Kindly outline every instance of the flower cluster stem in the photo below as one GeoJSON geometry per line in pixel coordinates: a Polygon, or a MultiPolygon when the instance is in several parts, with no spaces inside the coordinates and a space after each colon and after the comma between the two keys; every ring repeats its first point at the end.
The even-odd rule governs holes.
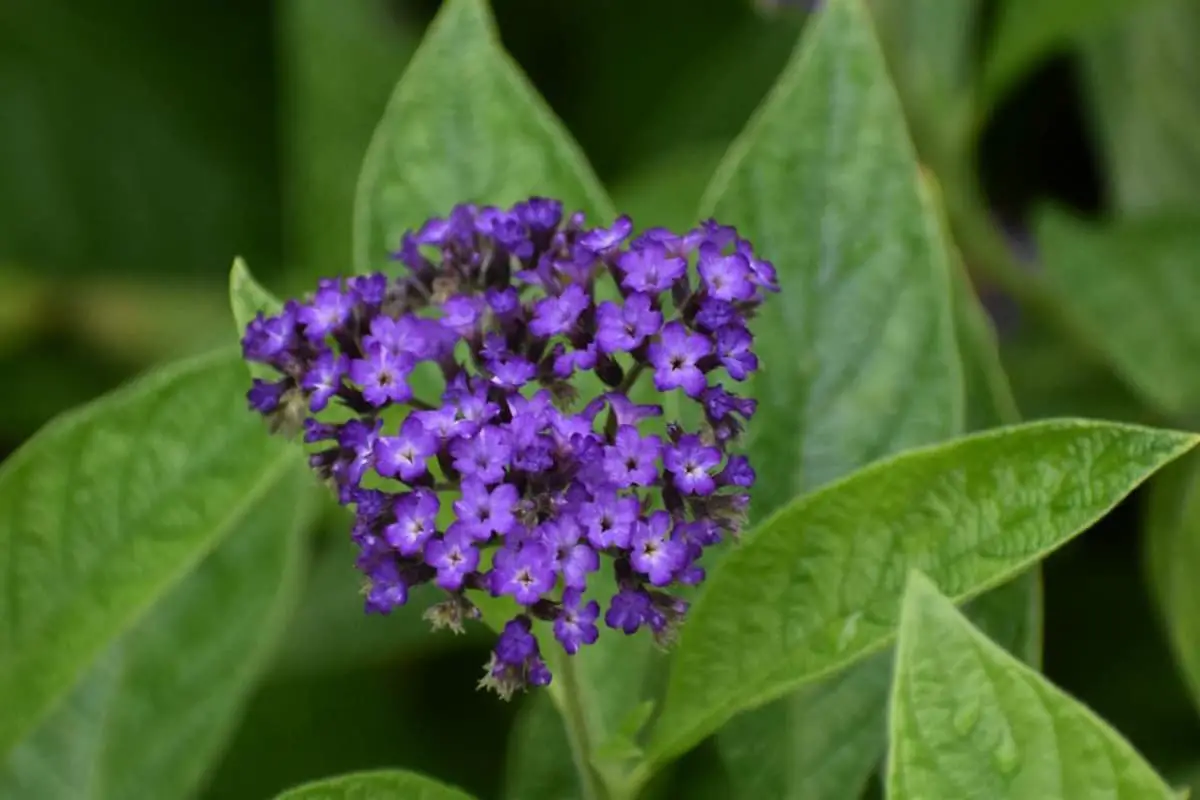
{"type": "Polygon", "coordinates": [[[591,764],[592,739],[581,694],[583,688],[578,676],[576,658],[560,658],[555,671],[561,682],[561,690],[557,692],[559,708],[563,716],[568,738],[581,787],[583,800],[614,800],[591,764]]]}

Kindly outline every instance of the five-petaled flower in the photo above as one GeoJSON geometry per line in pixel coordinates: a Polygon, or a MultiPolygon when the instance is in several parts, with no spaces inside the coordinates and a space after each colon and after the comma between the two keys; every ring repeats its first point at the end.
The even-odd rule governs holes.
{"type": "Polygon", "coordinates": [[[504,695],[552,680],[534,631],[540,620],[569,655],[598,640],[600,621],[629,635],[645,627],[667,643],[688,607],[668,589],[702,581],[704,550],[739,532],[755,473],[746,457],[728,451],[755,411],[755,401],[727,390],[759,368],[747,322],[768,293],[778,290],[775,269],[730,227],[709,220],[681,236],[657,227],[634,237],[630,218],[587,230],[580,212],[567,217],[558,201],[535,197],[505,210],[464,204],[404,235],[393,258],[408,269],[398,280],[379,274],[321,281],[312,296],[251,321],[242,340],[245,359],[275,368],[278,380],[254,379],[247,401],[277,429],[303,429],[311,466],[356,513],[350,536],[359,549],[357,565],[367,578],[365,610],[384,614],[407,602],[410,588],[432,582],[449,595],[426,613],[436,626],[461,630],[462,620],[480,617],[471,592],[511,597],[523,610],[504,625],[482,683],[504,695]],[[652,399],[654,391],[675,393],[698,408],[699,429],[688,431],[652,399]],[[616,591],[604,598],[595,577],[608,564],[616,591]],[[579,393],[598,380],[606,388],[587,398],[579,393]]]}

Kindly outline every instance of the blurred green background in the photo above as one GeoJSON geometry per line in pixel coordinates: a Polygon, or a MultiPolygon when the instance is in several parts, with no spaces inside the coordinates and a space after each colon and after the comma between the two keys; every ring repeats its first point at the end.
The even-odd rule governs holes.
{"type": "MultiPolygon", "coordinates": [[[[225,292],[229,263],[240,253],[266,286],[282,294],[301,291],[321,275],[348,271],[351,203],[359,162],[386,98],[438,4],[435,0],[195,0],[169,4],[142,0],[4,0],[0,7],[0,446],[6,456],[53,415],[96,396],[155,363],[234,341],[225,292]]],[[[1026,226],[1039,205],[1051,200],[1090,218],[1107,218],[1161,206],[1200,211],[1200,14],[1193,0],[1142,0],[1094,14],[1096,22],[1062,36],[1052,19],[1034,38],[1034,54],[995,82],[978,82],[979,67],[1002,20],[1031,2],[873,2],[922,156],[944,182],[977,183],[1015,254],[1026,259],[1037,251],[1026,226]],[[947,33],[925,42],[906,35],[906,18],[939,5],[947,11],[947,33]],[[989,91],[966,109],[937,99],[989,91]]],[[[641,224],[687,225],[712,169],[775,78],[805,21],[804,3],[676,0],[495,0],[503,41],[581,144],[617,202],[641,224]]],[[[308,596],[272,672],[261,687],[207,792],[213,798],[260,797],[305,779],[366,767],[404,766],[452,781],[486,799],[500,792],[507,732],[518,709],[461,689],[476,679],[488,648],[486,637],[429,637],[414,614],[384,621],[361,617],[356,578],[344,548],[316,554],[308,596]]],[[[1051,679],[1093,706],[1169,775],[1182,780],[1200,769],[1200,723],[1173,668],[1142,581],[1138,543],[1139,495],[1047,564],[1046,670],[1051,679]]],[[[1156,419],[1103,369],[1022,312],[1020,303],[982,279],[979,288],[1002,333],[1004,357],[1026,417],[1076,413],[1132,420],[1156,419]]],[[[336,548],[346,520],[332,511],[318,549],[336,548]]],[[[1068,9],[1079,2],[1048,0],[1043,6],[1068,9]]]]}

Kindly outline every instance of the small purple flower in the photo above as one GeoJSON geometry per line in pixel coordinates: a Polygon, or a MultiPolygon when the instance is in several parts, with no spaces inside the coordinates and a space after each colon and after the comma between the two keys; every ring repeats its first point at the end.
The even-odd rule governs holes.
{"type": "Polygon", "coordinates": [[[341,388],[343,378],[348,370],[349,360],[343,355],[336,355],[330,351],[325,351],[319,356],[305,375],[301,383],[302,388],[310,393],[310,410],[314,413],[324,410],[332,398],[341,388]]]}
{"type": "Polygon", "coordinates": [[[479,563],[480,555],[477,549],[464,537],[448,535],[440,539],[430,539],[425,548],[425,561],[437,570],[436,584],[447,591],[457,591],[461,589],[467,574],[475,570],[479,563]]]}
{"type": "Polygon", "coordinates": [[[652,244],[638,250],[632,250],[625,253],[618,259],[618,264],[623,273],[622,286],[631,291],[657,295],[668,289],[676,281],[686,274],[687,262],[684,258],[668,256],[664,246],[652,244]]]}
{"type": "Polygon", "coordinates": [[[296,342],[294,313],[286,309],[278,316],[266,317],[261,311],[249,324],[242,340],[243,354],[247,361],[269,363],[293,347],[296,342]]]}
{"type": "Polygon", "coordinates": [[[597,330],[596,341],[601,352],[610,353],[631,351],[661,328],[663,320],[662,314],[653,307],[650,297],[643,294],[631,294],[621,306],[608,300],[597,307],[597,330]]]}
{"type": "Polygon", "coordinates": [[[599,614],[599,604],[593,600],[582,604],[582,592],[577,589],[566,589],[563,594],[562,607],[553,625],[554,634],[567,653],[573,655],[585,644],[593,644],[598,638],[598,631],[595,621],[599,614]]]}
{"type": "Polygon", "coordinates": [[[388,285],[388,278],[380,272],[368,275],[361,275],[350,278],[347,285],[359,302],[369,307],[378,307],[385,301],[388,285]]]}
{"type": "Polygon", "coordinates": [[[533,317],[528,327],[534,335],[545,338],[565,334],[572,329],[580,317],[588,307],[591,301],[583,287],[572,283],[560,295],[542,299],[535,305],[533,317]]]}
{"type": "Polygon", "coordinates": [[[616,219],[610,228],[596,228],[579,238],[579,244],[596,255],[602,255],[611,251],[620,246],[630,234],[633,228],[631,217],[621,216],[616,219]]]}
{"type": "Polygon", "coordinates": [[[364,399],[372,405],[378,407],[393,403],[403,403],[413,396],[406,377],[411,373],[413,365],[411,357],[406,354],[395,354],[380,346],[376,345],[367,352],[366,358],[353,360],[350,364],[349,373],[350,379],[361,387],[364,399]]]}
{"type": "Polygon", "coordinates": [[[705,336],[688,332],[684,326],[676,321],[664,326],[659,342],[650,345],[649,354],[650,363],[655,367],[654,380],[655,387],[662,392],[681,386],[689,396],[696,397],[706,388],[705,376],[697,365],[699,360],[710,354],[712,349],[710,341],[705,336]]]}
{"type": "Polygon", "coordinates": [[[420,420],[414,416],[409,416],[402,425],[397,437],[381,437],[375,442],[374,449],[376,471],[384,477],[398,478],[402,481],[410,482],[424,475],[427,471],[426,460],[438,451],[438,442],[435,436],[426,431],[420,420]]]}
{"type": "Polygon", "coordinates": [[[716,334],[716,351],[718,357],[732,379],[739,381],[743,380],[758,367],[757,357],[751,349],[753,342],[752,335],[743,327],[730,325],[719,329],[716,334]]]}
{"type": "Polygon", "coordinates": [[[732,485],[747,488],[753,486],[757,475],[745,455],[730,455],[725,467],[717,477],[717,482],[722,485],[732,485]]]}
{"type": "Polygon", "coordinates": [[[363,348],[367,351],[377,347],[390,354],[398,356],[405,355],[409,362],[427,357],[431,346],[425,321],[408,314],[396,320],[382,315],[374,318],[370,325],[370,333],[363,338],[363,348]]]}
{"type": "Polygon", "coordinates": [[[330,440],[336,440],[338,435],[338,430],[336,426],[319,422],[315,418],[309,417],[304,420],[304,434],[303,441],[310,444],[330,440]]]}
{"type": "Polygon", "coordinates": [[[740,323],[741,316],[736,307],[730,302],[709,297],[702,301],[695,319],[696,326],[705,331],[711,332],[727,325],[740,323]]]}
{"type": "Polygon", "coordinates": [[[454,296],[446,300],[442,305],[443,314],[440,321],[443,326],[458,336],[466,337],[474,333],[482,318],[485,305],[479,297],[454,296]]]}
{"type": "Polygon", "coordinates": [[[615,392],[609,392],[591,402],[585,410],[592,419],[602,410],[605,404],[609,405],[618,426],[635,426],[645,419],[662,416],[663,412],[662,406],[650,404],[636,404],[623,394],[615,392]]]}
{"type": "Polygon", "coordinates": [[[357,487],[372,460],[374,444],[383,421],[377,420],[370,425],[354,418],[341,426],[338,435],[338,443],[343,454],[334,470],[334,476],[344,487],[357,487]]]}
{"type": "Polygon", "coordinates": [[[652,609],[650,598],[644,591],[633,589],[621,589],[611,600],[605,615],[605,622],[608,627],[621,630],[628,635],[634,634],[649,619],[652,609]]]}
{"type": "Polygon", "coordinates": [[[671,538],[672,519],[667,511],[657,511],[650,516],[647,522],[638,522],[631,538],[630,562],[633,569],[647,576],[651,584],[658,586],[665,586],[671,582],[676,571],[682,566],[685,555],[685,548],[680,542],[671,538]]]}
{"type": "Polygon", "coordinates": [[[706,389],[701,396],[707,414],[711,419],[718,420],[737,414],[748,420],[754,415],[758,402],[751,398],[741,398],[726,391],[720,384],[706,389]]]}
{"type": "Polygon", "coordinates": [[[580,522],[584,525],[588,541],[596,548],[601,550],[612,547],[624,549],[628,547],[634,524],[638,520],[640,512],[640,504],[636,497],[618,495],[615,490],[607,489],[596,494],[595,498],[581,506],[578,513],[580,522]]]}
{"type": "Polygon", "coordinates": [[[682,494],[709,495],[716,489],[712,474],[721,463],[721,451],[717,448],[704,445],[698,436],[688,434],[682,437],[675,446],[667,448],[663,459],[665,468],[672,473],[675,485],[682,494]]]}
{"type": "Polygon", "coordinates": [[[247,395],[248,404],[251,409],[265,415],[274,412],[278,407],[291,382],[287,378],[273,383],[255,377],[252,382],[252,386],[247,395]]]}
{"type": "Polygon", "coordinates": [[[497,596],[504,594],[510,595],[521,605],[532,605],[554,587],[555,578],[553,553],[541,542],[525,542],[519,549],[503,548],[495,552],[491,581],[492,593],[497,596]]]}
{"type": "Polygon", "coordinates": [[[738,253],[723,255],[718,247],[709,241],[699,247],[698,270],[706,288],[711,296],[724,301],[744,301],[753,298],[755,285],[751,282],[751,273],[749,264],[744,256],[738,253]]]}
{"type": "Polygon", "coordinates": [[[495,334],[490,334],[485,341],[485,347],[481,354],[488,369],[492,374],[494,384],[504,389],[517,389],[522,387],[536,376],[536,366],[522,357],[511,352],[504,343],[503,338],[495,334]]]}
{"type": "Polygon", "coordinates": [[[654,435],[642,437],[634,426],[623,426],[617,429],[614,444],[605,448],[604,463],[605,474],[617,487],[642,486],[652,485],[657,478],[657,462],[662,450],[662,443],[659,437],[654,435]]]}
{"type": "Polygon", "coordinates": [[[539,197],[534,197],[524,202],[516,204],[513,208],[513,212],[519,220],[533,232],[552,232],[562,220],[563,208],[561,201],[539,197]]]}
{"type": "Polygon", "coordinates": [[[737,252],[747,259],[752,275],[753,282],[764,290],[772,292],[779,292],[776,269],[770,262],[756,258],[749,242],[744,240],[739,240],[736,247],[737,252]]]}
{"type": "Polygon", "coordinates": [[[520,309],[520,301],[518,293],[515,289],[510,288],[503,290],[489,289],[485,294],[487,303],[495,316],[502,320],[512,317],[520,309]]]}
{"type": "Polygon", "coordinates": [[[597,360],[597,353],[596,344],[592,341],[585,349],[577,350],[568,350],[560,345],[556,348],[557,353],[553,365],[553,374],[557,377],[565,379],[570,377],[577,371],[586,371],[594,368],[597,360]]]}
{"type": "Polygon", "coordinates": [[[394,560],[386,559],[375,565],[370,574],[370,588],[365,601],[366,613],[389,614],[394,608],[404,605],[408,598],[408,587],[401,576],[394,560]]]}
{"type": "Polygon", "coordinates": [[[528,685],[543,686],[551,683],[551,674],[541,658],[537,641],[531,632],[531,623],[526,617],[520,616],[507,623],[497,642],[487,676],[481,684],[492,687],[504,698],[510,698],[512,694],[528,685]]]}
{"type": "Polygon", "coordinates": [[[454,459],[453,464],[455,470],[465,477],[473,477],[488,485],[499,483],[504,478],[504,471],[511,461],[511,446],[507,432],[492,426],[485,426],[472,438],[457,439],[450,445],[450,452],[454,459]]]}
{"type": "Polygon", "coordinates": [[[436,533],[436,518],[441,505],[436,493],[424,488],[419,488],[411,492],[402,495],[395,501],[394,508],[396,521],[385,528],[384,533],[385,540],[403,556],[412,557],[421,553],[425,546],[436,533]]]}
{"type": "Polygon", "coordinates": [[[598,570],[600,565],[598,554],[588,544],[580,543],[581,531],[577,521],[569,517],[562,517],[542,523],[538,530],[542,540],[553,551],[554,567],[563,577],[564,587],[582,589],[586,587],[587,574],[598,570]]]}
{"type": "Polygon", "coordinates": [[[310,303],[301,307],[297,315],[297,321],[305,327],[305,335],[310,340],[319,342],[344,325],[349,318],[358,299],[351,293],[343,291],[337,281],[320,289],[314,296],[310,303]]]}
{"type": "Polygon", "coordinates": [[[482,481],[474,477],[463,479],[461,498],[454,502],[454,509],[465,534],[473,540],[486,541],[494,534],[507,534],[517,522],[513,513],[519,499],[517,488],[510,484],[503,483],[489,491],[482,481]]]}

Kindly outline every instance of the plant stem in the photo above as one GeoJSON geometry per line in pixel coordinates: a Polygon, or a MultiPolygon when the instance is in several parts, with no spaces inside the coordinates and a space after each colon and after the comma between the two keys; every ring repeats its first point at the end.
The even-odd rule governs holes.
{"type": "Polygon", "coordinates": [[[590,763],[590,757],[592,745],[585,712],[581,699],[582,686],[576,673],[575,659],[569,656],[558,658],[555,673],[561,681],[561,689],[558,693],[560,710],[563,716],[574,761],[581,785],[583,800],[609,800],[609,793],[590,763]]]}

